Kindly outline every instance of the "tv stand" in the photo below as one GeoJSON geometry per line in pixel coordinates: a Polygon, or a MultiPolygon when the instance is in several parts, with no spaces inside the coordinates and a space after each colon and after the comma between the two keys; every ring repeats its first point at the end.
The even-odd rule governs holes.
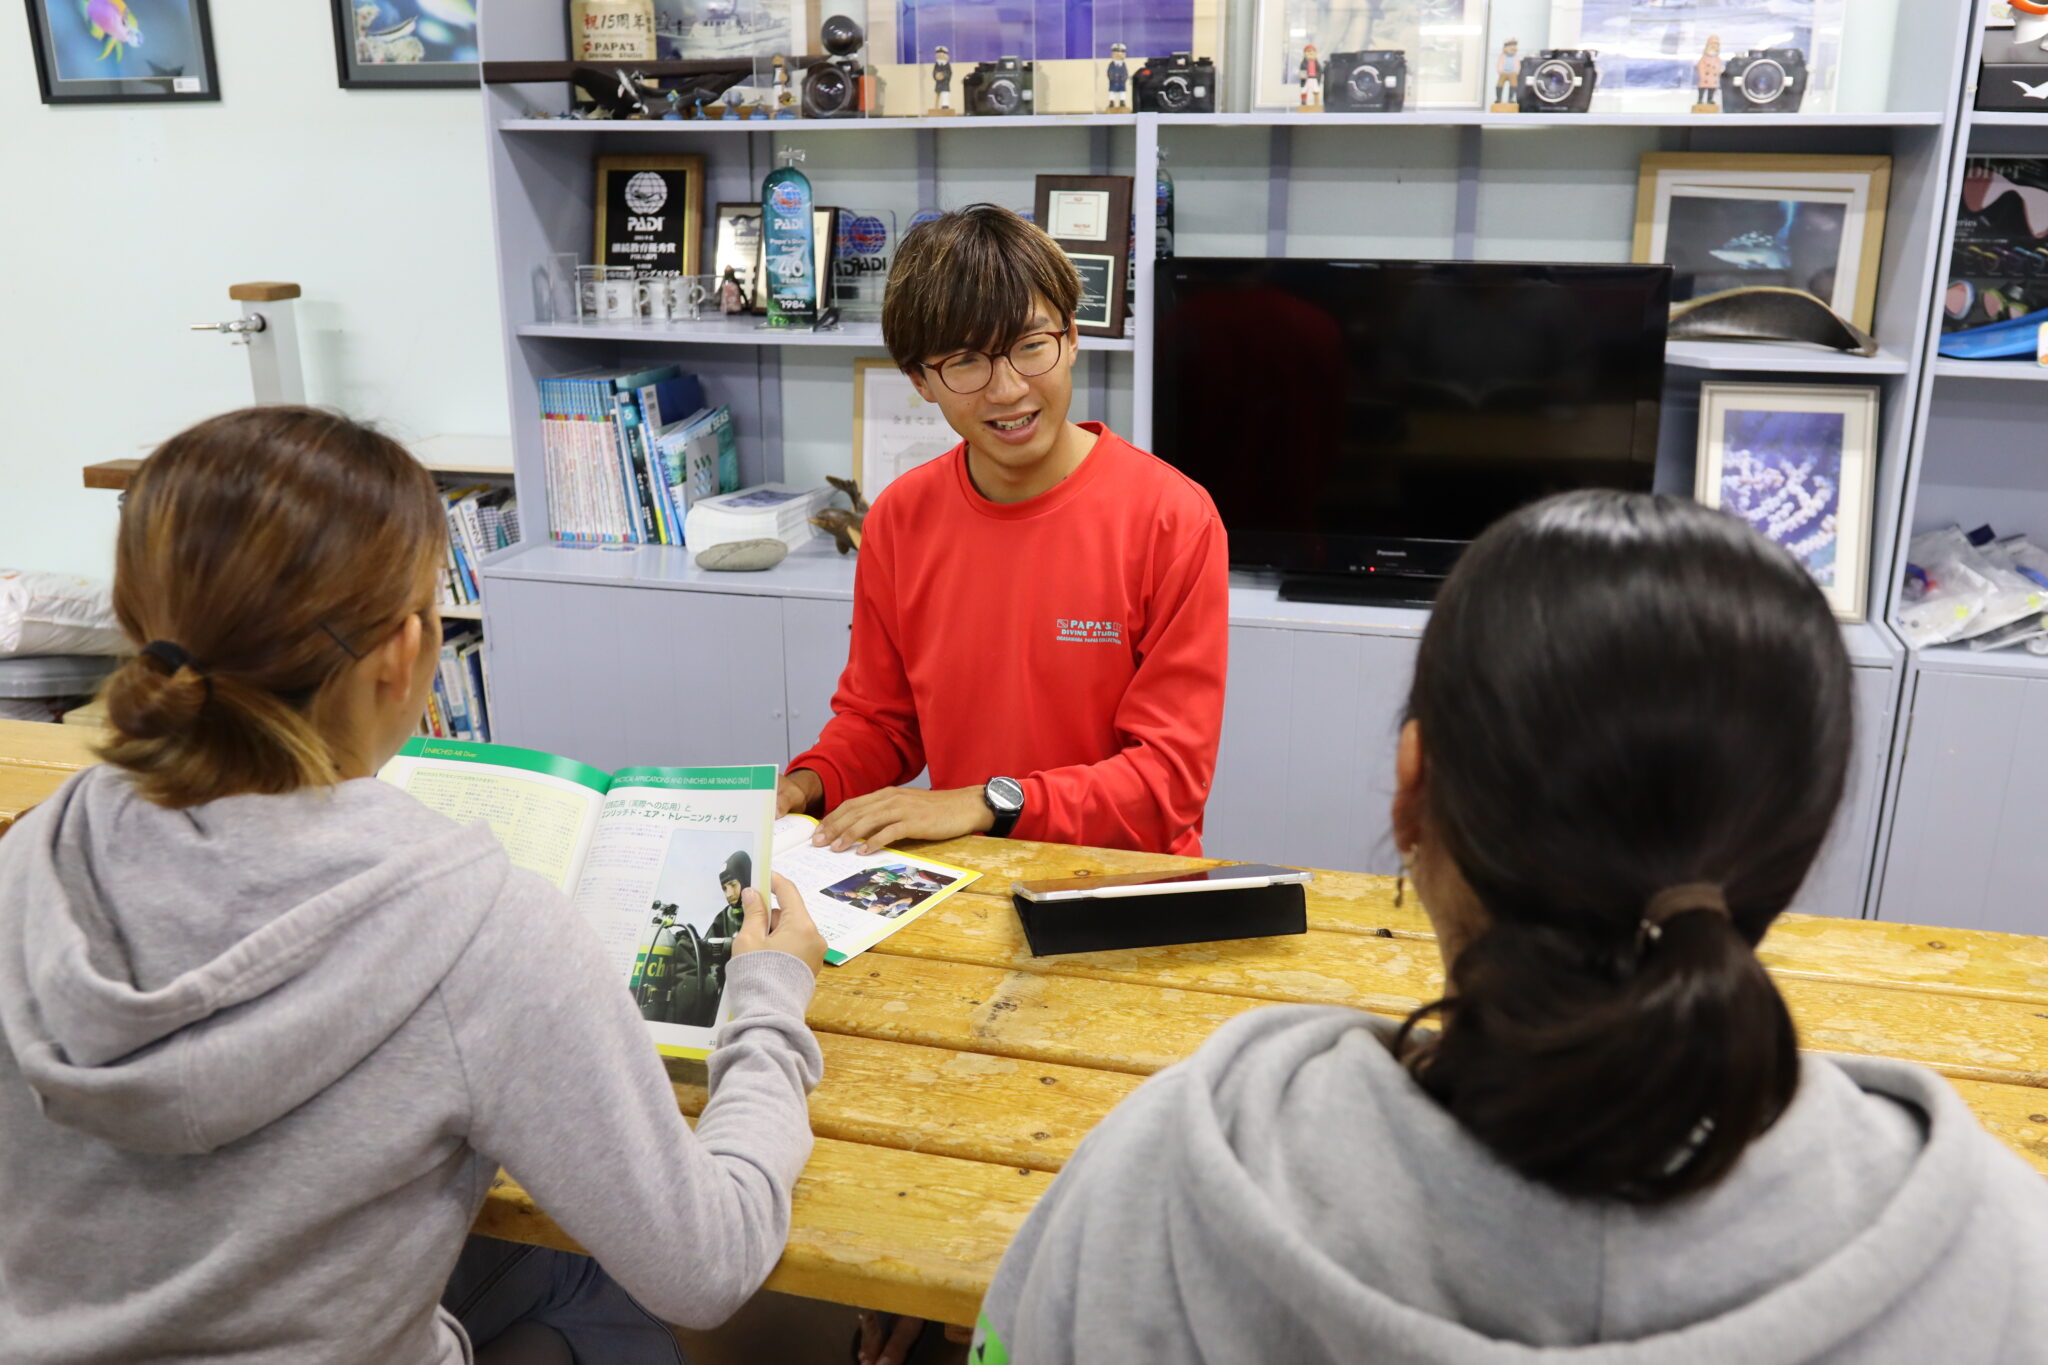
{"type": "Polygon", "coordinates": [[[1435,577],[1367,574],[1282,574],[1277,594],[1282,600],[1356,605],[1426,607],[1432,605],[1443,579],[1435,577]]]}

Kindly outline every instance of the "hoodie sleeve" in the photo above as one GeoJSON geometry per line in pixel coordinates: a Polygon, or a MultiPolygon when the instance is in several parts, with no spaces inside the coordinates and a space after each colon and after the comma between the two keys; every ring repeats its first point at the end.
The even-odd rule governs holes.
{"type": "Polygon", "coordinates": [[[982,1306],[969,1359],[1009,1365],[1094,1365],[1114,1361],[1210,1360],[1190,1334],[1189,1315],[1180,1309],[1169,1246],[1186,1215],[1187,1192],[1174,1188],[1176,1114],[1186,1077],[1171,1068],[1148,1080],[1089,1134],[1035,1207],[1006,1252],[982,1306]]]}
{"type": "Polygon", "coordinates": [[[596,936],[552,885],[513,869],[484,927],[442,989],[470,1096],[470,1143],[510,1172],[559,1225],[650,1311],[673,1323],[702,1329],[722,1322],[758,1289],[781,1255],[789,1230],[792,1187],[812,1148],[805,1095],[820,1079],[823,1059],[803,1017],[814,983],[808,967],[791,955],[770,950],[734,957],[727,976],[734,1017],[720,1029],[709,1064],[710,1099],[694,1132],[681,1116],[671,1085],[624,985],[606,965],[596,936]]]}

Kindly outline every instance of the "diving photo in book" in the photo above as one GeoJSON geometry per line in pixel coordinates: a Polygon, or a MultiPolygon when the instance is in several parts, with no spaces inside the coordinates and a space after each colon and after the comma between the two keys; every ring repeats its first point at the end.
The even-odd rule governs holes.
{"type": "Polygon", "coordinates": [[[886,918],[897,919],[958,879],[944,873],[923,870],[898,862],[863,870],[824,888],[823,894],[847,906],[886,918]]]}
{"type": "Polygon", "coordinates": [[[752,853],[724,831],[678,827],[671,836],[661,873],[654,887],[647,942],[636,957],[631,987],[643,1018],[652,1023],[708,1027],[718,1018],[734,940],[743,924],[742,893],[754,883],[752,853]]]}

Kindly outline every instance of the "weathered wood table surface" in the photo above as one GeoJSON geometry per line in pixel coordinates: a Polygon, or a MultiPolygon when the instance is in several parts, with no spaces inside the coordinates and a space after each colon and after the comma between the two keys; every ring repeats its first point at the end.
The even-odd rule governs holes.
{"type": "MultiPolygon", "coordinates": [[[[869,952],[823,974],[809,1018],[823,1045],[827,1075],[810,1102],[817,1149],[796,1190],[793,1235],[769,1286],[803,1295],[968,1324],[1010,1237],[1083,1134],[1147,1075],[1189,1054],[1224,1020],[1271,1002],[1317,1002],[1397,1016],[1435,994],[1441,975],[1427,921],[1413,904],[1395,909],[1390,878],[1323,871],[1310,891],[1306,936],[1042,959],[1030,958],[1006,892],[1014,878],[1207,865],[1193,860],[970,838],[922,850],[984,873],[982,880],[869,952]]],[[[1763,946],[1809,1048],[1912,1059],[1948,1076],[1989,1129],[2048,1174],[2048,939],[1795,915],[1785,917],[1763,946]]],[[[0,722],[0,827],[90,758],[79,728],[0,722]]],[[[572,1244],[509,1177],[499,1177],[476,1227],[493,1235],[560,1247],[572,1244]]],[[[684,1079],[675,1090],[686,1113],[704,1105],[703,1088],[684,1079]]]]}

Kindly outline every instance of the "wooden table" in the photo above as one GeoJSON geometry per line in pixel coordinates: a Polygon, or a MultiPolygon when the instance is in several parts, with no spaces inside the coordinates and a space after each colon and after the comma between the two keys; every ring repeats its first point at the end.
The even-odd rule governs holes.
{"type": "MultiPolygon", "coordinates": [[[[1006,891],[1017,877],[1206,865],[1193,860],[969,838],[926,850],[985,874],[973,887],[843,967],[825,969],[810,1016],[825,1052],[826,1076],[810,1102],[817,1149],[797,1188],[791,1243],[768,1285],[792,1293],[967,1324],[1011,1236],[1083,1134],[1148,1074],[1190,1053],[1224,1020],[1270,1002],[1336,1003],[1395,1017],[1435,994],[1441,976],[1427,922],[1413,903],[1395,909],[1389,878],[1321,872],[1309,896],[1309,933],[1298,937],[1044,959],[1029,957],[1006,891]]],[[[1808,1047],[1909,1058],[1947,1074],[1988,1128],[2048,1174],[2048,939],[1795,915],[1784,917],[1763,947],[1808,1047]]],[[[78,728],[0,722],[0,825],[89,758],[78,728]]],[[[568,1249],[574,1247],[511,1179],[500,1176],[476,1225],[489,1234],[568,1249]]],[[[702,1110],[703,1086],[684,1079],[675,1088],[686,1113],[702,1110]]]]}

